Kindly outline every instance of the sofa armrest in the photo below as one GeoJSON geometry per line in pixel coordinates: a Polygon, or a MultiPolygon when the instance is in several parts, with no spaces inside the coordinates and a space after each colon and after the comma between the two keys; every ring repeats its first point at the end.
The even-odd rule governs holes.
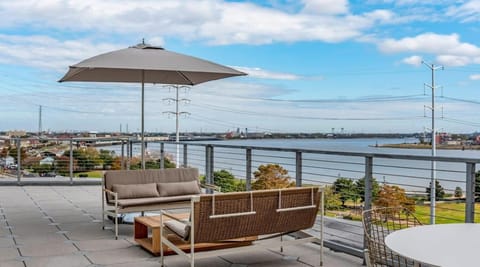
{"type": "Polygon", "coordinates": [[[117,203],[118,199],[118,193],[105,188],[102,189],[102,190],[109,195],[112,195],[114,198],[114,202],[117,203]]]}
{"type": "Polygon", "coordinates": [[[211,189],[218,192],[221,192],[221,187],[218,186],[213,184],[200,184],[201,187],[207,189],[211,189]]]}

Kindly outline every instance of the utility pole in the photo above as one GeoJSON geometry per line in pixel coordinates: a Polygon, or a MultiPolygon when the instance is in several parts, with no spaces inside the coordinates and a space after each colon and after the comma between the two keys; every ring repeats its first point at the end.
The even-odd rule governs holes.
{"type": "Polygon", "coordinates": [[[179,168],[180,164],[180,147],[179,140],[180,142],[179,129],[179,116],[182,115],[190,115],[190,113],[188,112],[180,112],[179,109],[179,102],[183,102],[186,103],[190,102],[190,100],[185,98],[180,99],[179,96],[179,89],[189,89],[189,86],[171,85],[170,88],[174,88],[176,92],[176,97],[174,98],[167,98],[163,99],[166,100],[170,102],[174,102],[176,107],[175,112],[171,111],[167,111],[162,113],[170,114],[174,114],[176,118],[176,168],[179,168]]]}
{"type": "Polygon", "coordinates": [[[39,108],[39,120],[38,131],[38,135],[40,138],[42,131],[42,105],[40,105],[39,108]]]}
{"type": "MultiPolygon", "coordinates": [[[[435,117],[435,91],[436,87],[435,82],[435,71],[441,69],[443,70],[443,66],[433,64],[429,64],[424,61],[421,62],[428,67],[431,71],[431,85],[426,84],[424,85],[432,89],[432,95],[431,106],[430,108],[432,112],[431,121],[432,119],[431,126],[431,134],[432,152],[431,150],[432,157],[436,157],[436,140],[435,117]]],[[[431,163],[431,171],[430,194],[430,224],[435,224],[435,219],[436,213],[435,209],[436,205],[436,161],[432,160],[431,163]]]]}

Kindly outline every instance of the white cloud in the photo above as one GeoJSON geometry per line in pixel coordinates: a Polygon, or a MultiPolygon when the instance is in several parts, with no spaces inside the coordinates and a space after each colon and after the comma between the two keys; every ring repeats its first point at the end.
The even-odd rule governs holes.
{"type": "Polygon", "coordinates": [[[303,12],[307,13],[318,14],[344,14],[348,12],[348,1],[346,0],[304,0],[302,1],[304,5],[303,12]]]}
{"type": "Polygon", "coordinates": [[[418,66],[422,64],[422,57],[418,56],[415,55],[415,56],[408,57],[402,60],[403,63],[411,65],[418,66]]]}
{"type": "Polygon", "coordinates": [[[348,11],[348,2],[344,0],[328,0],[304,1],[303,9],[295,13],[244,2],[226,2],[218,0],[204,0],[192,2],[187,0],[171,1],[159,1],[149,0],[137,1],[115,0],[85,0],[80,2],[72,0],[52,1],[26,0],[22,1],[0,1],[0,28],[15,27],[28,27],[35,32],[44,32],[52,29],[82,32],[91,36],[91,32],[103,37],[118,34],[138,39],[142,37],[152,38],[161,36],[161,38],[172,37],[188,40],[202,40],[212,44],[267,44],[273,42],[315,41],[338,42],[358,37],[371,28],[391,18],[393,12],[382,10],[358,14],[353,14],[348,11]]]}
{"type": "Polygon", "coordinates": [[[480,80],[480,74],[474,74],[469,76],[470,80],[474,80],[475,81],[480,80]]]}
{"type": "Polygon", "coordinates": [[[458,34],[443,35],[432,33],[426,33],[411,37],[406,37],[398,40],[394,39],[386,39],[378,43],[379,50],[386,53],[419,53],[432,54],[437,56],[436,59],[439,63],[450,66],[462,66],[480,62],[480,48],[470,43],[461,42],[458,34]]]}
{"type": "Polygon", "coordinates": [[[440,55],[436,57],[436,59],[437,63],[448,66],[463,66],[473,63],[471,58],[466,56],[446,55],[440,55]]]}
{"type": "Polygon", "coordinates": [[[65,70],[68,66],[76,63],[81,60],[94,55],[119,48],[119,46],[105,43],[94,43],[89,40],[74,40],[62,41],[46,36],[42,36],[38,35],[34,36],[6,35],[0,34],[0,63],[18,65],[23,65],[49,69],[53,69],[58,71],[65,70]]]}
{"type": "Polygon", "coordinates": [[[234,66],[232,67],[236,69],[246,73],[251,77],[264,79],[285,80],[298,80],[303,78],[304,77],[294,74],[290,73],[276,72],[266,70],[259,68],[253,67],[246,67],[234,66]]]}
{"type": "Polygon", "coordinates": [[[463,3],[459,6],[453,6],[449,8],[446,14],[448,16],[453,16],[459,18],[461,18],[463,22],[469,22],[480,21],[480,1],[478,0],[471,0],[463,3]]]}

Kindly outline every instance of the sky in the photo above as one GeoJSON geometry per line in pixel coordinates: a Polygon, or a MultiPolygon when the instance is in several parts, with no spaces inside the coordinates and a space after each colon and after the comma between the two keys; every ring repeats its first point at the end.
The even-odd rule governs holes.
{"type": "MultiPolygon", "coordinates": [[[[39,110],[42,105],[42,131],[140,131],[141,91],[139,84],[69,82],[57,83],[69,67],[89,57],[134,45],[141,41],[173,51],[201,58],[238,69],[249,75],[208,82],[181,90],[180,98],[190,100],[181,103],[179,111],[188,113],[180,117],[180,132],[224,132],[247,128],[249,132],[400,133],[431,131],[432,115],[432,66],[435,67],[435,127],[437,131],[459,133],[480,132],[480,0],[266,0],[252,1],[196,0],[81,0],[28,0],[14,1],[0,0],[0,131],[15,130],[39,131],[39,110]]],[[[176,108],[167,98],[175,97],[175,91],[166,85],[145,85],[145,131],[150,132],[175,132],[175,118],[167,113],[176,108]]]]}

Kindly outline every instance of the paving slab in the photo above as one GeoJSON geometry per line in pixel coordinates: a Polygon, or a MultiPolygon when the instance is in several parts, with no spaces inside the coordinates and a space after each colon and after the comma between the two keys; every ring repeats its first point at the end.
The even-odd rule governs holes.
{"type": "Polygon", "coordinates": [[[25,267],[25,266],[22,261],[14,260],[10,261],[1,261],[0,264],[1,262],[1,267],[25,267]]]}
{"type": "Polygon", "coordinates": [[[58,256],[75,253],[79,250],[71,244],[67,244],[64,242],[60,243],[49,243],[39,244],[33,245],[29,243],[23,245],[20,249],[23,256],[31,257],[40,256],[58,256]]]}
{"type": "Polygon", "coordinates": [[[120,264],[125,264],[129,263],[132,266],[138,262],[144,261],[152,257],[150,254],[139,247],[133,246],[128,248],[111,250],[100,251],[86,252],[85,255],[95,264],[105,265],[120,264]]]}
{"type": "MultiPolygon", "coordinates": [[[[207,258],[204,258],[196,260],[195,261],[195,266],[200,267],[229,267],[232,265],[230,262],[226,261],[221,258],[217,257],[211,257],[207,258]]],[[[178,255],[171,255],[165,257],[165,263],[166,267],[190,267],[190,264],[186,258],[178,255]]],[[[160,262],[160,258],[158,257],[156,262],[160,262]]]]}
{"type": "Polygon", "coordinates": [[[3,261],[7,261],[14,260],[19,256],[18,250],[16,248],[10,247],[6,247],[4,248],[0,248],[0,265],[3,266],[2,263],[3,261]]]}
{"type": "Polygon", "coordinates": [[[231,263],[231,264],[235,264],[248,265],[261,263],[278,261],[282,260],[283,256],[263,248],[257,246],[246,252],[235,252],[235,250],[232,250],[232,253],[226,254],[221,256],[221,258],[231,263]],[[248,257],[244,256],[248,253],[248,257]]]}
{"type": "Polygon", "coordinates": [[[2,237],[4,236],[0,237],[0,249],[14,246],[15,244],[13,240],[13,238],[9,237],[2,237]]]}
{"type": "Polygon", "coordinates": [[[26,261],[26,266],[29,267],[67,267],[65,266],[72,267],[84,267],[92,264],[82,255],[69,254],[71,255],[54,256],[44,257],[33,257],[26,261]]]}
{"type": "Polygon", "coordinates": [[[126,240],[121,239],[117,240],[113,239],[97,239],[95,240],[94,240],[75,241],[75,245],[80,249],[83,251],[98,251],[107,250],[120,249],[127,248],[132,246],[132,244],[126,240]]]}

